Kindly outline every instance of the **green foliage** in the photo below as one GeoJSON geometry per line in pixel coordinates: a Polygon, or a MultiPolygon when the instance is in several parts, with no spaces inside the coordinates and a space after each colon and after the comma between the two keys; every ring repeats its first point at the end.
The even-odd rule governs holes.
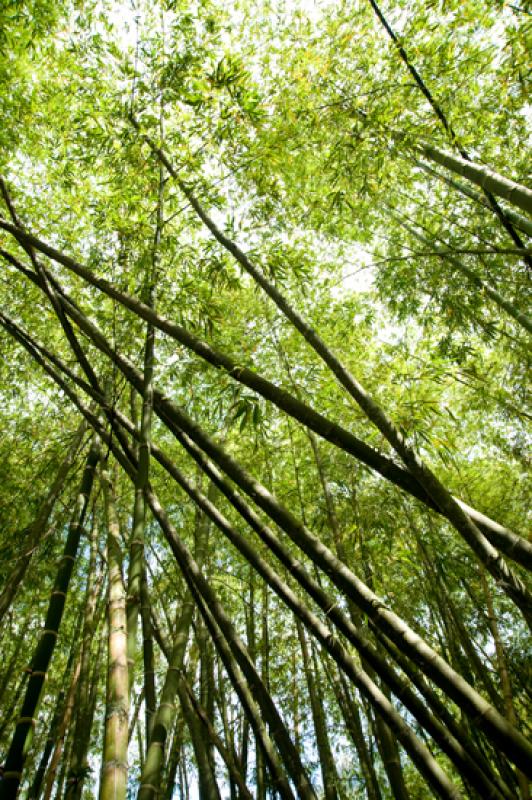
{"type": "MultiPolygon", "coordinates": [[[[453,144],[364,1],[320,4],[239,3],[221,8],[208,0],[134,4],[137,24],[125,2],[59,3],[0,3],[0,169],[22,225],[135,298],[146,300],[154,263],[156,311],[281,387],[390,457],[396,457],[321,360],[200,222],[175,181],[165,174],[161,242],[154,244],[161,166],[129,117],[168,154],[184,185],[196,195],[225,235],[236,241],[368,390],[453,494],[519,533],[527,528],[530,350],[526,330],[481,288],[489,283],[521,314],[529,313],[530,274],[514,243],[493,213],[421,166],[418,145],[427,140],[450,152],[453,144]]],[[[519,726],[527,721],[526,638],[520,615],[447,523],[337,447],[310,439],[308,430],[259,396],[157,330],[155,340],[155,385],[218,441],[358,574],[483,694],[492,683],[503,710],[501,663],[485,608],[488,594],[493,603],[519,726]],[[448,609],[458,608],[467,640],[448,609]]],[[[389,22],[464,146],[475,160],[526,183],[530,28],[509,4],[461,0],[392,3],[389,22]]],[[[0,584],[3,588],[27,543],[27,527],[34,519],[80,420],[68,399],[2,328],[0,371],[2,439],[0,450],[0,584]]],[[[292,614],[272,595],[266,612],[263,583],[213,526],[204,570],[261,671],[317,786],[321,779],[307,685],[292,614]]],[[[7,619],[2,641],[10,671],[5,691],[14,694],[38,637],[85,454],[81,452],[61,494],[7,619]],[[23,629],[28,634],[19,651],[15,640],[23,629]]],[[[47,298],[10,263],[2,259],[1,312],[9,315],[83,378],[83,373],[47,298]]],[[[146,323],[62,267],[45,260],[52,274],[119,352],[143,370],[146,323]]],[[[187,588],[158,525],[148,517],[146,557],[152,606],[162,642],[170,642],[187,588]]],[[[31,754],[28,776],[39,761],[91,576],[87,538],[77,564],[31,754]]],[[[219,732],[239,751],[245,731],[241,705],[216,657],[211,698],[200,680],[197,614],[185,664],[219,732]]],[[[364,797],[365,778],[326,671],[327,657],[320,651],[319,683],[344,797],[364,797]]],[[[95,796],[104,712],[105,658],[99,648],[105,617],[102,600],[89,658],[97,708],[89,751],[85,796],[95,796]]],[[[151,481],[179,534],[193,551],[202,515],[152,459],[151,481]]],[[[130,416],[132,395],[122,376],[82,334],[79,340],[113,407],[130,416]]],[[[207,493],[196,466],[160,419],[153,417],[152,440],[207,493]]],[[[313,604],[221,495],[215,503],[306,603],[313,604]]],[[[124,473],[115,479],[126,572],[134,491],[124,473]]],[[[384,797],[392,797],[367,705],[352,689],[384,797]]],[[[98,537],[97,566],[105,574],[105,521],[98,489],[89,515],[98,537]]],[[[426,783],[403,753],[401,760],[410,798],[428,797],[426,783]]],[[[142,765],[139,742],[130,745],[130,796],[135,796],[142,765]]],[[[175,727],[172,739],[185,766],[194,761],[189,735],[175,727]]],[[[31,268],[32,255],[2,230],[0,246],[31,268]]],[[[319,574],[323,586],[348,614],[348,605],[326,574],[319,574]]],[[[156,646],[156,689],[162,688],[167,661],[156,646]]],[[[286,539],[286,548],[314,574],[312,562],[286,539]]],[[[458,782],[458,770],[434,747],[441,766],[458,782]]],[[[249,786],[256,787],[254,746],[250,737],[249,786]]],[[[134,697],[141,685],[142,657],[137,655],[134,697]]],[[[1,728],[2,755],[13,730],[1,728]]],[[[499,757],[481,740],[491,764],[499,757]]]]}

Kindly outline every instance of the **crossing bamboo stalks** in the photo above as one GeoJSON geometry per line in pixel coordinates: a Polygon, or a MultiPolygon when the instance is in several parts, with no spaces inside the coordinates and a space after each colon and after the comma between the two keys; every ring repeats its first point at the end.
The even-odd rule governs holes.
{"type": "MultiPolygon", "coordinates": [[[[484,177],[480,179],[480,185],[490,206],[507,232],[518,247],[523,248],[522,240],[514,225],[497,200],[495,195],[504,196],[513,183],[489,170],[492,174],[492,179],[488,185],[485,169],[482,165],[474,164],[457,135],[447,115],[408,54],[403,44],[382,12],[376,0],[369,0],[372,9],[391,40],[397,49],[400,57],[413,79],[416,85],[430,105],[436,117],[441,124],[450,143],[459,153],[462,161],[473,169],[467,177],[475,183],[479,178],[478,173],[484,173],[484,177]]],[[[524,260],[528,268],[532,269],[532,260],[529,253],[524,253],[524,260]]],[[[525,202],[527,193],[531,199],[532,195],[525,187],[520,187],[525,189],[525,202]]],[[[433,159],[429,152],[425,151],[425,155],[433,159]]]]}
{"type": "MultiPolygon", "coordinates": [[[[176,170],[162,149],[156,146],[148,136],[143,135],[144,139],[178,185],[198,217],[218,242],[253,279],[263,290],[327,366],[347,392],[356,402],[369,420],[382,434],[443,515],[447,518],[482,563],[520,610],[528,626],[532,631],[532,597],[520,577],[510,569],[498,551],[487,539],[438,478],[420,458],[417,452],[383,409],[343,364],[318,333],[287,300],[263,272],[233,240],[226,236],[209,215],[191,190],[180,178],[176,170]]],[[[132,119],[134,126],[140,131],[139,123],[132,119]]]]}
{"type": "MultiPolygon", "coordinates": [[[[425,674],[443,688],[475,721],[511,759],[526,771],[530,764],[527,754],[532,752],[532,748],[523,736],[516,730],[416,634],[386,606],[381,600],[280,504],[260,483],[256,481],[192,422],[184,413],[155,391],[154,406],[157,413],[166,423],[183,430],[250,496],[293,540],[331,579],[350,598],[407,654],[423,667],[425,674]]],[[[76,321],[98,347],[112,359],[138,390],[141,385],[140,375],[127,359],[113,351],[93,326],[74,309],[69,309],[76,321]]]]}
{"type": "MultiPolygon", "coordinates": [[[[364,673],[356,668],[326,630],[309,611],[300,604],[293,594],[247,543],[233,530],[207,499],[202,497],[180,473],[154,447],[153,454],[211,517],[243,554],[295,613],[302,616],[304,622],[356,684],[385,717],[419,767],[443,798],[456,796],[456,788],[437,777],[435,781],[430,764],[427,769],[425,756],[415,753],[419,742],[409,734],[408,729],[382,695],[364,673]]],[[[397,695],[426,727],[459,768],[475,786],[479,786],[485,796],[499,798],[503,796],[492,782],[476,767],[475,763],[452,736],[447,736],[442,728],[424,711],[422,706],[408,690],[408,686],[395,677],[382,663],[375,652],[358,633],[335,609],[335,603],[307,579],[301,584],[311,592],[330,617],[334,619],[341,629],[391,686],[397,695]]],[[[301,576],[302,570],[294,559],[285,556],[281,558],[294,574],[301,576]]],[[[224,492],[225,487],[211,470],[208,474],[224,492]]],[[[126,422],[126,427],[133,433],[134,428],[126,422]]]]}
{"type": "MultiPolygon", "coordinates": [[[[88,282],[194,352],[213,366],[223,369],[237,381],[249,387],[326,440],[349,453],[387,479],[438,512],[443,513],[411,473],[360,440],[348,431],[323,416],[295,397],[199,339],[181,326],[162,318],[146,305],[116,288],[109,282],[93,275],[91,271],[66,255],[28,233],[21,231],[0,219],[0,227],[10,232],[21,242],[27,242],[88,282]]],[[[473,521],[494,546],[530,570],[532,566],[532,544],[455,497],[456,503],[473,521]]],[[[38,277],[23,267],[18,260],[5,250],[0,249],[0,255],[34,282],[38,283],[38,277]]]]}
{"type": "MultiPolygon", "coordinates": [[[[152,491],[146,490],[145,495],[155,516],[163,530],[193,594],[204,615],[208,616],[212,612],[215,616],[215,624],[221,631],[229,647],[227,654],[233,667],[243,671],[246,680],[251,682],[262,714],[270,726],[285,765],[297,788],[300,797],[304,800],[315,800],[315,794],[302,766],[298,752],[294,747],[276,708],[257,674],[244,646],[240,640],[212,590],[204,579],[197,565],[184,545],[152,491]],[[208,612],[202,600],[204,596],[208,598],[208,612]],[[197,584],[202,588],[199,594],[197,584]]],[[[127,719],[124,726],[117,725],[122,718],[123,701],[119,701],[116,714],[111,715],[110,721],[117,724],[107,728],[103,777],[115,775],[121,795],[125,790],[123,779],[128,765],[123,761],[120,731],[125,726],[125,740],[127,748],[127,719]],[[112,752],[114,758],[108,759],[112,752]]],[[[135,460],[127,445],[122,445],[123,451],[128,453],[129,459],[118,449],[113,439],[105,434],[100,422],[86,407],[82,412],[93,427],[101,432],[103,439],[113,451],[128,475],[134,481],[136,467],[135,460]]],[[[277,758],[272,752],[269,757],[270,766],[276,776],[275,785],[285,800],[293,800],[293,795],[286,779],[276,766],[277,758]]],[[[112,664],[121,671],[116,683],[118,695],[124,696],[124,681],[120,677],[127,668],[127,660],[124,667],[124,658],[118,656],[112,664]]],[[[262,746],[269,752],[265,731],[261,723],[257,729],[261,736],[262,746]]],[[[253,704],[251,690],[243,694],[250,709],[253,704]]],[[[102,780],[100,795],[104,791],[114,783],[102,780]]],[[[241,691],[242,679],[235,679],[235,688],[241,691]]],[[[62,388],[71,396],[67,386],[62,383],[62,388]]],[[[117,630],[118,635],[124,626],[118,625],[117,630]]],[[[251,716],[258,720],[257,714],[250,711],[251,716]]]]}

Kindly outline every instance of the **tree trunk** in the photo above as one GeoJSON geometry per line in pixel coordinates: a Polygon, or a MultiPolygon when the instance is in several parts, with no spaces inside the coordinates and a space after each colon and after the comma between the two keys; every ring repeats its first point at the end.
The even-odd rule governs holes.
{"type": "Polygon", "coordinates": [[[126,800],[128,764],[127,760],[128,742],[129,688],[127,652],[127,633],[126,594],[122,570],[120,530],[115,506],[114,489],[109,472],[101,472],[105,503],[107,528],[108,584],[108,663],[106,712],[101,777],[99,794],[100,800],[126,800]]]}

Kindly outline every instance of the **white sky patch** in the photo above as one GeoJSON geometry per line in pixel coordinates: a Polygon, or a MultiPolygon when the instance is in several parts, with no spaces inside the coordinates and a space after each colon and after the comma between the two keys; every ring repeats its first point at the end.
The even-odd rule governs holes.
{"type": "Polygon", "coordinates": [[[344,263],[342,271],[342,276],[338,280],[336,284],[331,287],[331,293],[333,297],[340,298],[347,292],[366,292],[373,288],[374,280],[373,257],[362,246],[357,243],[353,243],[350,249],[353,253],[344,263]]]}

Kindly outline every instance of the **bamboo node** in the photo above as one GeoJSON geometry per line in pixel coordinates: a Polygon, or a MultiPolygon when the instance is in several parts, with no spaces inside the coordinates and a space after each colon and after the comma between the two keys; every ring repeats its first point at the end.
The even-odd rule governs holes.
{"type": "Polygon", "coordinates": [[[105,763],[104,768],[103,766],[104,771],[111,769],[119,769],[127,772],[128,768],[128,763],[117,759],[111,759],[105,763]]]}

